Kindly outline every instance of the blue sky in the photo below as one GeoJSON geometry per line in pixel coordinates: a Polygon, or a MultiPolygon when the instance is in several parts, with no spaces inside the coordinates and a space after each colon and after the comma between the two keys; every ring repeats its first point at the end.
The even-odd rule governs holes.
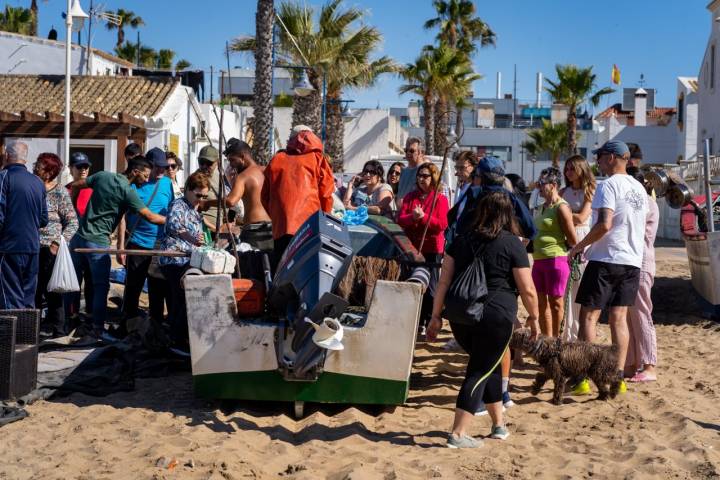
{"type": "MultiPolygon", "coordinates": [[[[535,99],[535,73],[539,71],[552,78],[555,63],[573,63],[584,66],[594,65],[601,86],[609,86],[612,63],[617,64],[622,72],[622,86],[635,86],[643,72],[648,86],[658,89],[657,105],[670,107],[675,101],[676,76],[697,76],[710,28],[710,13],[704,8],[709,0],[607,0],[600,2],[560,0],[505,0],[500,2],[476,1],[478,13],[497,33],[497,46],[482,50],[475,59],[475,69],[486,77],[474,85],[475,94],[480,97],[495,96],[495,72],[502,72],[504,93],[512,92],[513,65],[517,63],[519,99],[535,99]]],[[[255,0],[103,0],[107,9],[126,8],[145,18],[146,26],[141,28],[141,41],[155,48],[171,48],[198,68],[225,68],[224,43],[235,36],[254,33],[255,0]]],[[[423,31],[422,24],[434,15],[430,0],[347,0],[346,4],[367,10],[367,22],[378,27],[385,37],[380,54],[388,55],[401,63],[412,61],[423,45],[433,41],[435,32],[423,31]]],[[[356,107],[405,106],[411,95],[398,96],[399,79],[389,76],[380,80],[374,89],[345,92],[345,98],[356,99],[356,107]]],[[[64,39],[62,14],[66,0],[49,0],[40,4],[40,33],[44,36],[53,24],[60,32],[59,38],[64,39]]],[[[96,28],[92,46],[111,51],[115,43],[115,33],[96,28]]],[[[231,66],[247,66],[251,59],[241,55],[231,57],[231,66]]],[[[31,0],[6,0],[8,4],[29,6],[31,0]]],[[[602,102],[601,107],[620,98],[617,93],[612,99],[602,102]]],[[[80,0],[84,9],[88,11],[90,0],[80,0]]],[[[134,41],[136,36],[133,30],[125,35],[134,41]]],[[[319,7],[322,1],[304,0],[319,7]]]]}

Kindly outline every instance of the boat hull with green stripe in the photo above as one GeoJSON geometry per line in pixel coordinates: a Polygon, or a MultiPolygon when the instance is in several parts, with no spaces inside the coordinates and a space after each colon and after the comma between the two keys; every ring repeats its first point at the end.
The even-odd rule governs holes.
{"type": "Polygon", "coordinates": [[[231,279],[228,275],[187,276],[185,282],[193,381],[196,394],[208,398],[304,402],[395,405],[404,403],[407,398],[422,296],[420,284],[378,280],[373,291],[367,312],[367,319],[358,327],[344,326],[343,350],[328,351],[322,370],[314,381],[290,381],[285,378],[279,369],[276,346],[279,324],[265,319],[240,319],[237,314],[231,279]]]}

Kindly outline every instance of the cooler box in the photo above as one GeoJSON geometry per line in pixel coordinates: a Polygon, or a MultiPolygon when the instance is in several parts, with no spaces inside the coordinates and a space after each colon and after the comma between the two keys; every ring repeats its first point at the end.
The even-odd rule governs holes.
{"type": "Polygon", "coordinates": [[[262,315],[264,311],[265,301],[265,289],[262,283],[256,280],[243,278],[244,279],[233,279],[232,282],[235,299],[237,303],[238,315],[241,317],[254,317],[262,315]]]}

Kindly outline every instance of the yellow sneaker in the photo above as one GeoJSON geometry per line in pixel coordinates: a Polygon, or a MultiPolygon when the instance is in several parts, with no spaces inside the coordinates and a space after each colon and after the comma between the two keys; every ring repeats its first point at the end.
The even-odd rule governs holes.
{"type": "Polygon", "coordinates": [[[625,394],[627,391],[627,386],[625,380],[622,380],[618,391],[619,394],[625,394]]]}
{"type": "Polygon", "coordinates": [[[591,392],[590,385],[588,379],[583,379],[574,386],[572,388],[572,395],[589,395],[591,392]]]}

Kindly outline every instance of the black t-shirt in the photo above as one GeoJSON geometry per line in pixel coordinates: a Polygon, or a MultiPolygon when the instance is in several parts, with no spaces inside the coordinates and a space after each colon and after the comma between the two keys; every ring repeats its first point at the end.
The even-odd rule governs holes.
{"type": "Polygon", "coordinates": [[[518,293],[513,274],[513,268],[529,268],[530,264],[526,250],[519,238],[503,230],[495,239],[488,242],[481,240],[474,234],[467,234],[459,236],[448,248],[446,253],[455,260],[455,271],[457,276],[464,271],[474,259],[473,251],[482,257],[488,290],[488,304],[504,310],[514,316],[517,310],[517,302],[516,297],[518,293]]]}

